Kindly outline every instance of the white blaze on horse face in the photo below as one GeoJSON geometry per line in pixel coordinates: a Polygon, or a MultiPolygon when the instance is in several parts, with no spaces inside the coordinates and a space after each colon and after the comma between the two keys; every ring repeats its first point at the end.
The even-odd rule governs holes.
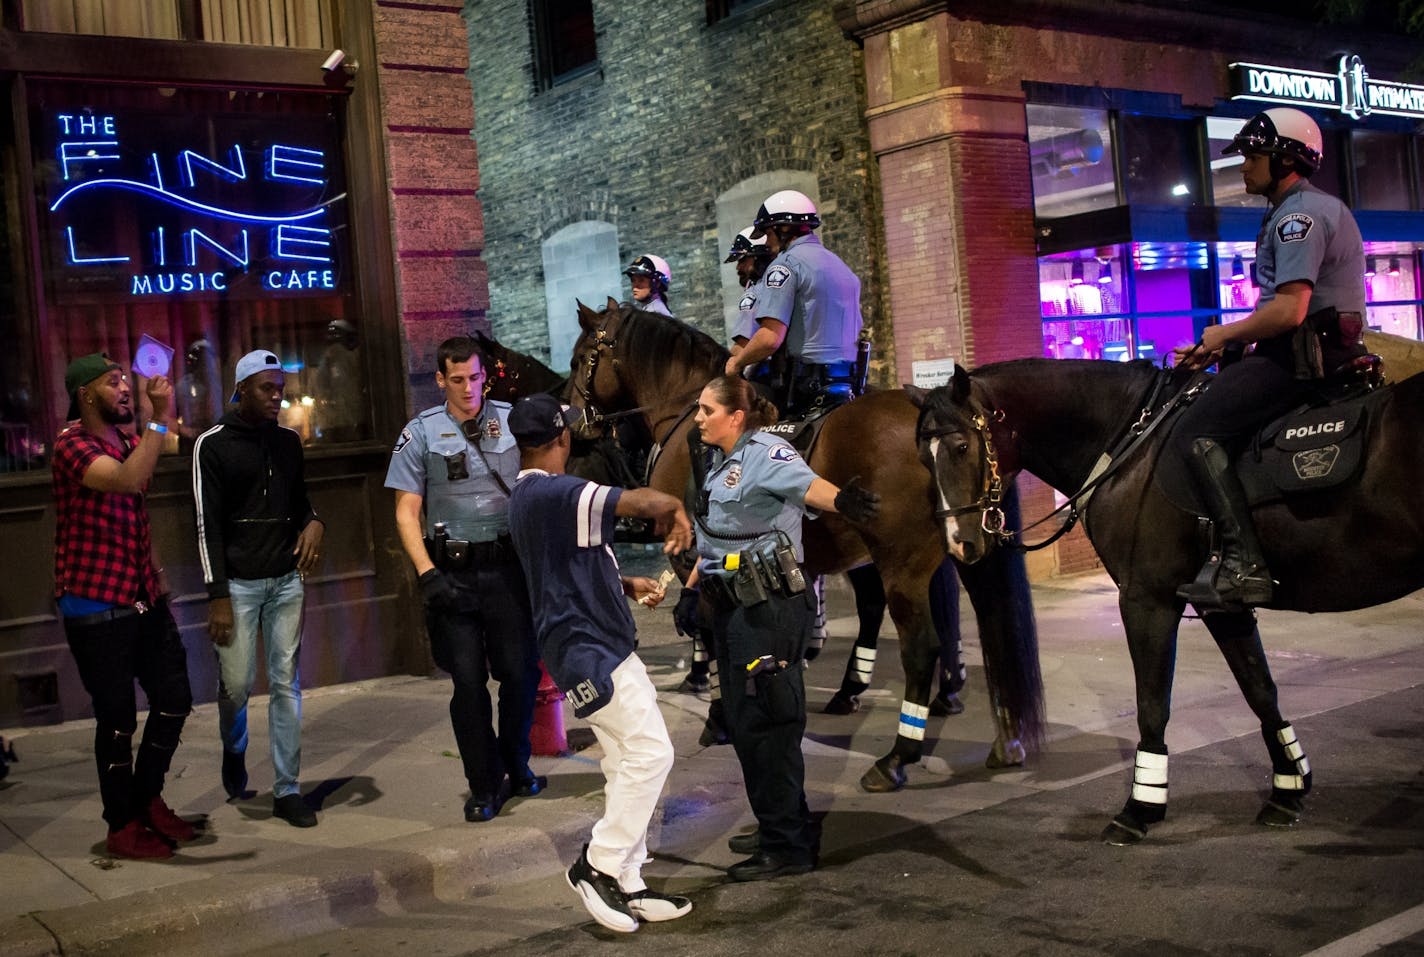
{"type": "Polygon", "coordinates": [[[944,533],[948,550],[952,557],[962,561],[965,557],[965,543],[960,539],[957,521],[955,517],[949,514],[950,506],[943,488],[943,482],[939,472],[940,449],[942,441],[938,436],[929,440],[930,459],[936,465],[932,471],[935,490],[938,503],[938,510],[943,516],[944,533]]]}

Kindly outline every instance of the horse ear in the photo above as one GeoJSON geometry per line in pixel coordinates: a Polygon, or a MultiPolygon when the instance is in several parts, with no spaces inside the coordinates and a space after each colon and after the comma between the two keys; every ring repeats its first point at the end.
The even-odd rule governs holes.
{"type": "Polygon", "coordinates": [[[482,330],[476,329],[473,334],[473,337],[476,342],[483,347],[485,347],[496,344],[494,340],[482,330]]]}
{"type": "Polygon", "coordinates": [[[912,403],[917,407],[922,408],[928,396],[928,391],[915,385],[907,383],[903,385],[903,390],[912,403]]]}
{"type": "Polygon", "coordinates": [[[620,302],[611,296],[608,296],[605,308],[605,312],[616,312],[620,310],[620,302]]]}
{"type": "Polygon", "coordinates": [[[598,324],[597,314],[592,309],[581,302],[581,300],[576,300],[578,315],[581,328],[586,332],[591,334],[597,331],[598,324]]]}
{"type": "Polygon", "coordinates": [[[963,403],[968,399],[971,393],[971,383],[969,373],[962,367],[957,364],[950,384],[952,399],[958,403],[963,403]]]}

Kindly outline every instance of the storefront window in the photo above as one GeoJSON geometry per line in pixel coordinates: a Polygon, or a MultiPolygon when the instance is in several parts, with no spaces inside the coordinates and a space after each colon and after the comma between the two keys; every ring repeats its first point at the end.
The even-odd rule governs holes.
{"type": "Polygon", "coordinates": [[[1421,324],[1421,301],[1418,246],[1407,243],[1365,243],[1366,265],[1365,282],[1368,302],[1367,324],[1373,330],[1414,339],[1424,339],[1424,328],[1421,324]]]}
{"type": "Polygon", "coordinates": [[[1124,187],[1128,203],[1158,206],[1205,204],[1199,173],[1200,165],[1196,121],[1128,113],[1121,113],[1117,124],[1123,145],[1124,187]]]}
{"type": "Polygon", "coordinates": [[[1044,218],[1055,218],[1118,205],[1108,111],[1029,104],[1027,110],[1031,167],[1036,216],[1044,218]]]}
{"type": "MultiPolygon", "coordinates": [[[[24,253],[17,238],[22,234],[19,223],[18,204],[14,189],[18,176],[13,120],[10,111],[0,111],[0,182],[5,186],[0,192],[0,340],[6,344],[0,351],[0,473],[29,470],[44,467],[49,434],[41,426],[43,395],[33,331],[28,324],[23,278],[25,274],[24,253]]],[[[0,87],[8,95],[8,84],[0,87]]]]}
{"type": "Polygon", "coordinates": [[[167,374],[176,385],[178,422],[168,451],[182,452],[227,409],[237,359],[251,348],[270,348],[283,359],[287,395],[280,421],[311,443],[359,440],[371,436],[360,321],[351,308],[353,289],[338,97],[268,91],[119,87],[100,89],[75,83],[35,81],[28,86],[42,267],[40,320],[53,416],[42,432],[52,436],[66,407],[62,371],[69,357],[103,350],[133,373],[136,393],[143,394],[144,373],[167,374]]]}
{"type": "Polygon", "coordinates": [[[186,7],[192,0],[21,0],[23,28],[28,31],[169,39],[199,39],[212,42],[237,43],[284,47],[328,48],[333,38],[331,0],[200,0],[198,7],[200,36],[183,37],[183,20],[179,11],[180,3],[186,7]]]}
{"type": "Polygon", "coordinates": [[[1260,296],[1260,291],[1255,276],[1255,244],[1245,243],[1220,243],[1215,246],[1218,268],[1218,299],[1224,323],[1243,318],[1253,310],[1260,296]]]}
{"type": "Polygon", "coordinates": [[[1412,194],[1408,152],[1411,144],[1411,138],[1400,134],[1356,129],[1351,135],[1357,192],[1357,209],[1409,210],[1415,206],[1412,194]]]}

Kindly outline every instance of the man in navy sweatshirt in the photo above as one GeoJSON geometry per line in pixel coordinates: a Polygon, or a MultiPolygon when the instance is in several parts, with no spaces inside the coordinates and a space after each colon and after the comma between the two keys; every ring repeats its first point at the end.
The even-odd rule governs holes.
{"type": "Polygon", "coordinates": [[[297,827],[313,827],[318,821],[299,791],[301,698],[298,665],[302,627],[305,575],[317,565],[324,526],[312,508],[305,489],[302,442],[296,433],[277,424],[285,381],[279,358],[268,350],[256,350],[241,357],[236,368],[236,389],[230,401],[238,405],[195,441],[192,470],[197,517],[198,549],[209,596],[209,635],[215,647],[219,669],[218,703],[223,752],[222,783],[230,798],[246,797],[247,701],[255,676],[258,629],[263,633],[269,688],[269,734],[274,772],[274,815],[297,827]]]}

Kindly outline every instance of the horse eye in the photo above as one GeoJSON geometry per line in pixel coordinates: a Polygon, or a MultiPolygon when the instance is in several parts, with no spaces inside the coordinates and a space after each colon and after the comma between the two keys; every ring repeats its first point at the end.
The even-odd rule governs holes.
{"type": "Polygon", "coordinates": [[[955,448],[956,453],[961,456],[967,455],[969,448],[969,443],[966,441],[960,441],[955,448]]]}

